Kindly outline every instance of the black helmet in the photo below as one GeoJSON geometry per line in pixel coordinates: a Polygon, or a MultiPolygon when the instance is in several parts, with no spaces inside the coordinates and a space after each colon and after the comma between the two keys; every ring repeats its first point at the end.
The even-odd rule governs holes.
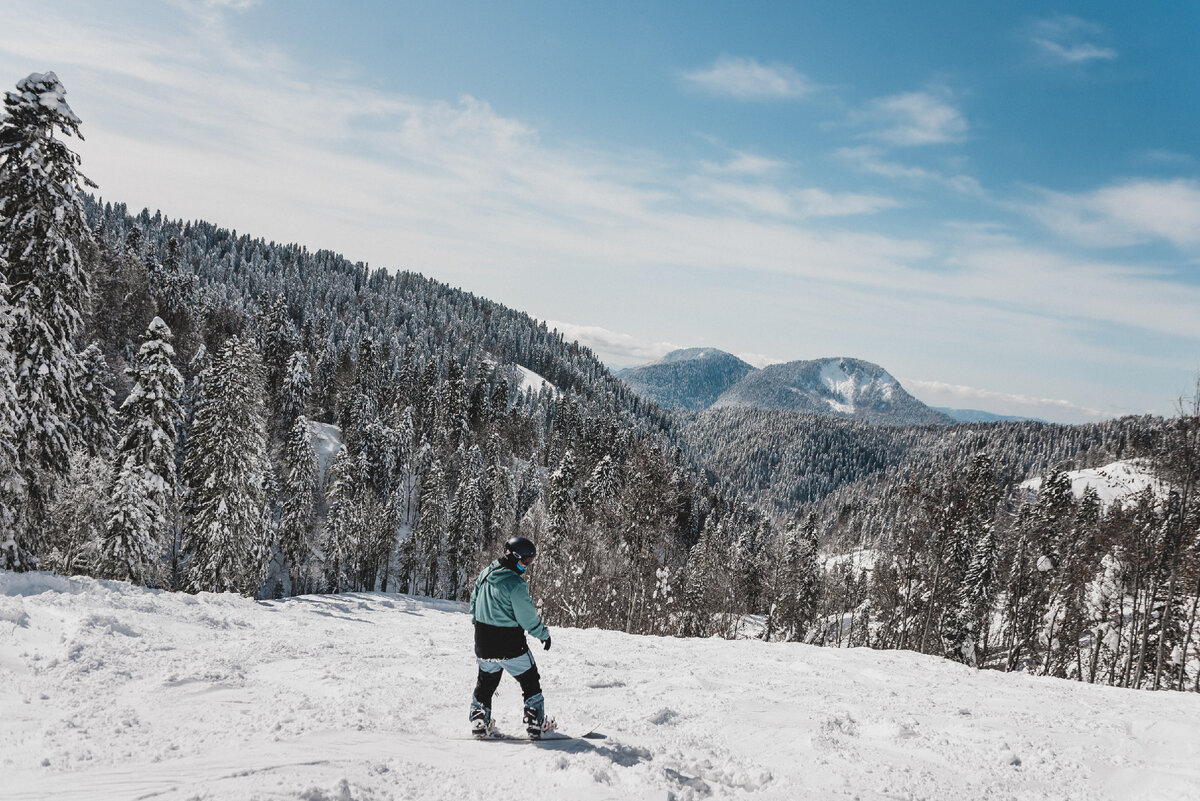
{"type": "Polygon", "coordinates": [[[536,548],[533,542],[526,538],[519,536],[511,537],[506,543],[505,548],[505,555],[514,557],[516,560],[526,564],[530,563],[536,556],[536,548]]]}

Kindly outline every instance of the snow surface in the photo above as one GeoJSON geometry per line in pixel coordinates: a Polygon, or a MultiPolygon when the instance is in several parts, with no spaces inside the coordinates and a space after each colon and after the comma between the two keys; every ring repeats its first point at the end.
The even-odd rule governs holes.
{"type": "Polygon", "coordinates": [[[318,469],[318,487],[324,487],[326,474],[337,454],[342,449],[342,440],[340,428],[333,424],[309,421],[309,440],[317,457],[318,469]]]}
{"type": "MultiPolygon", "coordinates": [[[[1153,475],[1150,466],[1143,460],[1134,459],[1118,461],[1102,467],[1066,472],[1072,484],[1072,492],[1077,497],[1081,497],[1090,486],[1095,489],[1103,505],[1107,506],[1137,494],[1148,487],[1154,487],[1156,492],[1161,492],[1161,485],[1153,475]]],[[[1020,486],[1036,494],[1040,490],[1042,483],[1041,477],[1024,481],[1020,486]]]]}
{"type": "Polygon", "coordinates": [[[823,569],[827,572],[840,565],[848,563],[855,572],[869,572],[873,571],[881,555],[878,549],[864,548],[866,549],[857,549],[849,552],[824,556],[820,560],[823,569]]]}
{"type": "Polygon", "coordinates": [[[826,399],[830,407],[839,413],[851,415],[857,411],[856,400],[874,388],[878,388],[882,399],[890,402],[894,398],[895,380],[886,371],[876,378],[868,380],[865,385],[859,386],[859,376],[849,374],[841,361],[829,360],[821,367],[820,380],[824,385],[836,398],[840,398],[841,402],[835,399],[826,399]]]}
{"type": "Polygon", "coordinates": [[[519,388],[522,393],[529,389],[536,393],[540,392],[543,387],[543,385],[550,390],[552,396],[557,398],[559,391],[556,386],[537,373],[520,365],[513,365],[516,371],[520,383],[519,388]]]}
{"type": "MultiPolygon", "coordinates": [[[[164,593],[112,582],[0,571],[0,764],[5,801],[136,799],[301,799],[308,801],[411,799],[955,799],[1200,799],[1200,695],[1141,692],[975,669],[909,652],[825,649],[797,644],[639,637],[610,631],[555,629],[552,652],[536,651],[549,708],[569,733],[596,727],[605,737],[541,743],[469,740],[465,713],[475,674],[470,620],[460,604],[386,594],[317,595],[263,603],[232,595],[164,593]]],[[[521,709],[517,684],[506,676],[495,701],[500,726],[514,732],[521,709]]]]}
{"type": "Polygon", "coordinates": [[[836,411],[846,414],[853,414],[855,407],[853,403],[857,389],[857,383],[854,377],[847,374],[840,363],[828,362],[822,367],[820,379],[836,397],[840,397],[844,402],[840,403],[832,398],[827,402],[836,411]]]}

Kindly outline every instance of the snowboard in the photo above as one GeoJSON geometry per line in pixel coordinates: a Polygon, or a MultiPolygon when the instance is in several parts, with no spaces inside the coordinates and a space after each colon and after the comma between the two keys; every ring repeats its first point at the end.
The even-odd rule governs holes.
{"type": "Polygon", "coordinates": [[[532,738],[525,734],[509,734],[496,729],[484,736],[478,737],[467,735],[467,739],[482,741],[495,741],[513,743],[525,743],[530,744],[559,742],[586,739],[587,740],[606,739],[605,735],[597,731],[594,727],[583,729],[583,734],[575,735],[569,734],[558,728],[544,732],[539,739],[532,738]]]}

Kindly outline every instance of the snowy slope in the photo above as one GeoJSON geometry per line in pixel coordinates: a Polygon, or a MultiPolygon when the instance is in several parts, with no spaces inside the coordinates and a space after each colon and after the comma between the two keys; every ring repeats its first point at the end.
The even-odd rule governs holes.
{"type": "MultiPolygon", "coordinates": [[[[259,603],[236,596],[171,594],[134,589],[124,584],[0,572],[0,772],[6,801],[134,799],[303,799],[307,801],[410,799],[1023,799],[1200,799],[1200,696],[1142,692],[975,670],[907,652],[822,649],[803,645],[637,637],[605,631],[556,629],[552,652],[537,651],[550,709],[573,732],[597,725],[606,738],[548,743],[477,742],[466,738],[466,705],[474,680],[469,618],[459,605],[391,595],[312,596],[259,603]]],[[[501,724],[513,729],[521,705],[515,683],[506,677],[496,701],[501,724]]]]}
{"type": "MultiPolygon", "coordinates": [[[[1135,495],[1148,487],[1155,487],[1157,492],[1160,485],[1151,472],[1150,467],[1142,460],[1135,459],[1118,461],[1102,467],[1067,472],[1067,476],[1071,479],[1073,495],[1080,498],[1089,487],[1096,490],[1102,504],[1108,505],[1135,495]]],[[[1041,477],[1024,481],[1020,486],[1034,493],[1038,492],[1042,483],[1041,477]]]]}
{"type": "Polygon", "coordinates": [[[905,391],[898,381],[879,365],[852,358],[826,358],[822,359],[774,364],[748,374],[727,390],[712,404],[711,408],[733,407],[767,409],[781,409],[855,419],[882,425],[940,425],[952,423],[951,418],[930,408],[905,391]]]}
{"type": "Polygon", "coordinates": [[[618,373],[622,380],[639,394],[667,408],[704,409],[748,374],[755,371],[754,367],[733,355],[713,348],[690,348],[671,352],[659,361],[618,373]]]}
{"type": "Polygon", "coordinates": [[[524,392],[531,389],[534,393],[540,392],[544,387],[549,389],[552,396],[557,397],[559,391],[555,385],[548,381],[538,373],[520,365],[512,365],[515,369],[517,378],[519,382],[519,391],[524,392]]]}

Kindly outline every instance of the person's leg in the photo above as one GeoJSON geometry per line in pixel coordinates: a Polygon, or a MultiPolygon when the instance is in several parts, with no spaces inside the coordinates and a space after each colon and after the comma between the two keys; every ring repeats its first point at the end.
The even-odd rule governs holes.
{"type": "Polygon", "coordinates": [[[522,656],[528,659],[528,668],[519,673],[515,673],[514,677],[521,686],[524,701],[523,722],[531,735],[536,736],[541,734],[545,721],[544,698],[540,685],[540,675],[530,653],[522,656]]]}
{"type": "Polygon", "coordinates": [[[472,725],[472,730],[479,734],[485,732],[491,727],[491,705],[493,696],[503,673],[500,663],[477,660],[478,664],[477,684],[473,694],[470,711],[470,718],[472,725]]]}

